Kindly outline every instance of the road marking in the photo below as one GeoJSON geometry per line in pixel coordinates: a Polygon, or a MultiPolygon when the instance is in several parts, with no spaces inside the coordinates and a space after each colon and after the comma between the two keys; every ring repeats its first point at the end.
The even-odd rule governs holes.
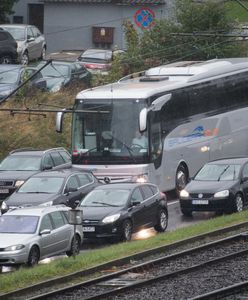
{"type": "Polygon", "coordinates": [[[169,207],[169,205],[173,205],[179,203],[179,200],[177,200],[173,202],[169,202],[168,205],[169,207]]]}

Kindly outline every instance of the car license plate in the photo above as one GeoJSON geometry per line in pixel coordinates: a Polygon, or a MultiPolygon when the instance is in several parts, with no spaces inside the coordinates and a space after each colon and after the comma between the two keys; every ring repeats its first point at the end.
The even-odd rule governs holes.
{"type": "Polygon", "coordinates": [[[94,232],[95,231],[95,227],[87,227],[83,226],[83,231],[86,232],[94,232]]]}
{"type": "Polygon", "coordinates": [[[192,200],[192,204],[201,205],[205,205],[209,204],[209,201],[207,200],[201,200],[195,199],[197,200],[192,200]]]}
{"type": "Polygon", "coordinates": [[[9,193],[9,189],[0,189],[0,193],[2,194],[9,193]]]}

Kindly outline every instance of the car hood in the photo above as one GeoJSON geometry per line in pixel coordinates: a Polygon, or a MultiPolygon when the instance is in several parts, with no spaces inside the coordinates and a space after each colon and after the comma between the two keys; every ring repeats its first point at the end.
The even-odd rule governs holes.
{"type": "Polygon", "coordinates": [[[4,98],[13,91],[16,86],[13,86],[13,84],[0,84],[0,99],[3,99],[4,98]]]}
{"type": "Polygon", "coordinates": [[[21,244],[26,244],[26,241],[29,239],[34,235],[32,234],[18,234],[4,233],[0,233],[0,248],[4,248],[10,246],[21,244]]]}
{"type": "Polygon", "coordinates": [[[31,176],[39,172],[40,171],[0,171],[0,181],[3,180],[25,180],[29,178],[31,176]]]}
{"type": "Polygon", "coordinates": [[[231,188],[236,184],[239,182],[237,181],[198,181],[192,180],[186,187],[185,189],[190,193],[214,193],[219,191],[226,190],[231,188]]]}
{"type": "Polygon", "coordinates": [[[38,205],[51,201],[53,201],[59,196],[54,194],[38,193],[21,193],[15,192],[6,200],[6,204],[11,207],[18,206],[27,206],[38,205]]]}
{"type": "Polygon", "coordinates": [[[83,211],[83,217],[84,221],[89,220],[101,220],[105,217],[109,215],[112,215],[118,213],[122,210],[122,207],[109,207],[111,206],[91,207],[84,206],[82,207],[83,211]]]}

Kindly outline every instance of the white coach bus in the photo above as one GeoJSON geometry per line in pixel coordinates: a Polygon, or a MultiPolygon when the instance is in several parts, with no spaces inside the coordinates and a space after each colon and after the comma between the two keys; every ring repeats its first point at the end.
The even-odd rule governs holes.
{"type": "MultiPolygon", "coordinates": [[[[72,138],[72,160],[73,164],[90,170],[101,180],[106,182],[149,181],[157,184],[162,191],[166,191],[175,189],[179,191],[203,164],[211,160],[227,157],[248,155],[248,58],[231,58],[229,59],[216,59],[203,62],[191,61],[185,61],[156,67],[140,73],[128,76],[115,83],[82,91],[77,95],[73,109],[72,138]]],[[[57,117],[57,131],[61,133],[63,112],[58,112],[57,117]]]]}

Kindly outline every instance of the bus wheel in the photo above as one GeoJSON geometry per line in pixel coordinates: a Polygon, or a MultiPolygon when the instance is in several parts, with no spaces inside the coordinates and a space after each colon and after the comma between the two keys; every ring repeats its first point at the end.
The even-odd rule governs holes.
{"type": "Polygon", "coordinates": [[[180,191],[184,189],[188,181],[188,174],[187,169],[184,165],[180,164],[178,168],[176,174],[176,192],[179,197],[180,191]]]}

